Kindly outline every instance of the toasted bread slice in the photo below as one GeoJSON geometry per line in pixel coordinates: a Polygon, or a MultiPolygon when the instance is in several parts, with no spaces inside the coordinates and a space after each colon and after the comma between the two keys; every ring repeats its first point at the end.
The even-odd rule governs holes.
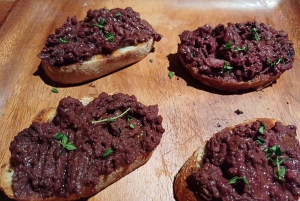
{"type": "Polygon", "coordinates": [[[73,84],[80,83],[98,78],[118,70],[129,65],[139,61],[148,55],[153,47],[154,43],[153,37],[148,42],[141,43],[136,46],[129,46],[119,49],[108,55],[96,55],[92,57],[88,60],[83,62],[59,67],[53,66],[46,62],[47,61],[42,60],[42,66],[47,76],[56,82],[64,84],[73,84]]]}
{"type": "MultiPolygon", "coordinates": [[[[193,172],[197,171],[203,167],[203,160],[205,156],[205,145],[203,145],[196,150],[184,164],[176,175],[173,186],[175,199],[178,201],[205,201],[205,200],[195,196],[194,192],[191,191],[188,187],[186,180],[189,175],[193,172]]],[[[256,120],[264,122],[266,128],[272,128],[274,125],[278,120],[274,119],[264,118],[255,118],[257,119],[248,120],[243,122],[242,124],[250,124],[256,121],[256,120]]],[[[228,127],[224,129],[232,129],[236,126],[230,126],[228,127]]],[[[297,200],[300,201],[300,198],[297,200]]]]}
{"type": "MultiPolygon", "coordinates": [[[[152,152],[148,152],[145,154],[137,157],[133,163],[117,168],[115,171],[107,175],[102,175],[99,177],[99,181],[95,188],[91,189],[86,187],[81,194],[81,197],[88,197],[92,196],[96,194],[110,185],[146,163],[150,158],[154,150],[152,152]]],[[[14,170],[10,166],[9,161],[1,167],[0,180],[0,189],[10,198],[15,199],[19,201],[51,201],[53,200],[58,201],[62,201],[77,200],[78,198],[75,193],[70,195],[66,198],[62,197],[54,197],[42,198],[37,194],[33,196],[29,199],[20,199],[15,197],[13,192],[12,185],[14,170]]],[[[40,123],[52,121],[56,114],[56,108],[43,109],[32,121],[40,123]]],[[[93,97],[85,97],[80,100],[83,104],[85,106],[95,98],[93,97]]]]}

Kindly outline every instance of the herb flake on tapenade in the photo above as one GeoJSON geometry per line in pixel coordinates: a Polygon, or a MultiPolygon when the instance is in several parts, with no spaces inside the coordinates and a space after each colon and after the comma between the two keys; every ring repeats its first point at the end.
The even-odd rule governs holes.
{"type": "Polygon", "coordinates": [[[252,35],[252,38],[256,41],[262,40],[261,39],[261,35],[257,33],[257,28],[252,28],[250,31],[252,35]]]}
{"type": "Polygon", "coordinates": [[[248,181],[246,177],[245,176],[241,177],[236,176],[232,178],[228,181],[228,184],[234,184],[238,181],[236,180],[241,180],[246,184],[247,184],[249,190],[250,190],[250,186],[248,181]]]}
{"type": "Polygon", "coordinates": [[[104,157],[111,155],[113,152],[113,151],[111,147],[107,149],[106,149],[104,153],[103,154],[104,157]]]}
{"type": "Polygon", "coordinates": [[[260,122],[260,127],[258,131],[259,133],[264,134],[264,132],[266,128],[264,122],[260,122]]]}
{"type": "Polygon", "coordinates": [[[188,187],[199,200],[208,201],[237,201],[242,200],[287,201],[297,201],[300,196],[300,146],[297,140],[296,127],[292,125],[284,125],[280,122],[272,122],[259,119],[250,123],[240,124],[230,129],[226,128],[214,135],[207,143],[204,151],[205,155],[201,160],[203,163],[199,169],[193,170],[186,180],[188,187]],[[259,130],[263,124],[265,127],[263,137],[259,130]]]}
{"type": "Polygon", "coordinates": [[[150,24],[146,20],[141,19],[140,14],[132,10],[133,9],[129,7],[124,9],[118,8],[109,10],[105,8],[97,10],[88,10],[86,17],[82,20],[78,21],[76,16],[70,18],[68,17],[65,23],[60,27],[56,29],[54,34],[50,34],[47,39],[45,46],[39,54],[38,57],[46,61],[49,65],[58,67],[85,61],[96,55],[103,54],[107,55],[120,48],[128,46],[135,46],[141,43],[149,41],[152,37],[154,41],[161,41],[162,36],[156,32],[150,24]]]}
{"type": "Polygon", "coordinates": [[[62,154],[61,153],[64,151],[62,150],[67,150],[72,151],[76,149],[76,145],[75,147],[74,144],[72,142],[68,142],[68,137],[64,134],[60,132],[58,132],[54,137],[55,140],[59,140],[58,141],[62,146],[62,148],[58,156],[62,154]]]}

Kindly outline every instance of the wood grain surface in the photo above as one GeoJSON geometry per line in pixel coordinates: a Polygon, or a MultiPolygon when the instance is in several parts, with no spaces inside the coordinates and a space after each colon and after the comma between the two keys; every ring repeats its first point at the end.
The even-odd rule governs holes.
{"type": "MultiPolygon", "coordinates": [[[[288,124],[293,124],[300,127],[300,93],[299,86],[300,44],[298,40],[300,35],[300,0],[283,1],[277,0],[235,0],[231,1],[219,0],[214,1],[186,0],[156,0],[148,1],[120,0],[79,0],[75,1],[59,0],[24,0],[16,1],[11,10],[0,26],[0,158],[0,164],[7,162],[10,155],[9,145],[17,133],[30,125],[33,118],[42,108],[56,107],[60,99],[67,96],[78,98],[92,94],[121,92],[136,96],[139,101],[147,105],[158,104],[160,113],[164,118],[163,125],[166,130],[160,143],[149,162],[132,173],[88,200],[95,201],[152,201],[161,200],[165,201],[174,200],[173,193],[173,183],[174,177],[182,165],[195,150],[209,139],[211,135],[227,126],[257,117],[266,117],[278,119],[288,124]],[[271,25],[276,29],[283,29],[289,34],[289,38],[293,41],[296,53],[294,67],[285,73],[271,86],[259,91],[231,94],[218,91],[204,86],[196,81],[185,71],[176,54],[179,41],[178,35],[185,30],[193,30],[200,26],[207,24],[214,26],[220,23],[235,22],[244,22],[250,20],[255,20],[271,25]],[[40,60],[37,55],[44,45],[47,35],[54,32],[55,28],[61,26],[68,16],[76,15],[78,19],[83,19],[88,9],[98,9],[104,7],[109,9],[117,7],[124,8],[129,6],[139,12],[142,18],[147,20],[164,39],[154,45],[156,50],[140,62],[94,81],[83,84],[68,86],[56,84],[47,78],[40,66],[40,60]],[[169,71],[175,72],[175,76],[171,80],[168,76],[169,71]],[[52,87],[56,87],[60,92],[56,94],[51,92],[52,87]],[[233,112],[238,109],[244,113],[239,115],[233,112]],[[153,63],[148,61],[153,58],[153,63]]],[[[0,200],[9,200],[4,194],[0,192],[0,200]]]]}

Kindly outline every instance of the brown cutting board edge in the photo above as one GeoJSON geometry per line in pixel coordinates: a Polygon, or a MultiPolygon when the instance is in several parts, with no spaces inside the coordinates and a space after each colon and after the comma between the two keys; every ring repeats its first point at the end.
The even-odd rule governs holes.
{"type": "MultiPolygon", "coordinates": [[[[78,98],[91,94],[97,94],[103,91],[109,93],[121,92],[136,96],[139,101],[147,105],[158,104],[160,113],[164,118],[163,125],[166,130],[161,142],[152,156],[148,163],[88,200],[95,201],[105,200],[126,201],[174,200],[173,195],[173,179],[180,168],[192,153],[209,139],[211,135],[227,126],[237,124],[245,120],[260,117],[266,117],[278,119],[288,124],[300,125],[300,93],[298,85],[300,58],[298,54],[300,47],[299,38],[300,34],[300,2],[296,0],[285,1],[239,0],[196,1],[192,0],[180,1],[169,0],[161,1],[155,0],[146,2],[130,0],[117,1],[99,0],[80,0],[76,1],[58,0],[41,1],[37,0],[22,0],[15,3],[11,11],[0,27],[0,154],[0,166],[9,160],[9,145],[11,141],[18,132],[29,126],[35,115],[43,108],[56,107],[60,99],[67,96],[78,98]],[[284,73],[276,83],[260,91],[241,94],[227,94],[205,87],[193,79],[183,68],[176,54],[179,34],[184,30],[193,30],[205,24],[210,24],[214,26],[220,23],[224,24],[228,22],[244,22],[249,20],[254,20],[272,25],[276,29],[282,29],[286,31],[294,44],[296,54],[294,68],[284,73]],[[130,6],[141,14],[141,18],[145,19],[164,37],[161,41],[155,44],[155,51],[139,62],[119,71],[85,84],[74,86],[64,86],[51,82],[40,68],[40,61],[36,56],[42,48],[48,34],[54,32],[55,28],[61,26],[68,16],[76,15],[78,19],[82,19],[88,9],[124,7],[130,6]],[[168,76],[169,71],[175,72],[175,76],[171,80],[168,76]],[[51,92],[52,87],[56,87],[60,92],[56,94],[51,92]],[[238,109],[244,112],[240,116],[233,112],[238,109]],[[148,59],[153,59],[152,64],[148,59]]],[[[0,192],[0,200],[10,200],[0,192]]]]}

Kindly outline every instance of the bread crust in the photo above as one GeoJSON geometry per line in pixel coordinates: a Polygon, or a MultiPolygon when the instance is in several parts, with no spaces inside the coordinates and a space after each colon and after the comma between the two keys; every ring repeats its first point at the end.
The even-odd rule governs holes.
{"type": "Polygon", "coordinates": [[[261,75],[263,76],[257,76],[255,80],[251,80],[246,82],[243,81],[239,82],[228,82],[228,81],[215,78],[206,76],[206,75],[199,73],[199,69],[196,67],[194,67],[185,62],[185,61],[182,57],[182,55],[178,55],[182,63],[192,76],[203,84],[207,86],[216,88],[217,89],[226,91],[230,92],[234,92],[243,90],[247,90],[251,89],[260,90],[266,87],[271,84],[276,80],[279,78],[282,73],[278,73],[277,75],[271,75],[267,76],[261,75]]]}
{"type": "MultiPolygon", "coordinates": [[[[189,190],[186,183],[186,179],[191,173],[196,171],[200,169],[203,165],[202,161],[205,155],[205,145],[196,150],[190,158],[186,161],[177,174],[173,186],[175,198],[178,201],[206,201],[200,198],[196,198],[193,192],[189,190]]],[[[278,120],[274,119],[266,118],[256,118],[249,120],[245,121],[241,124],[245,125],[246,124],[251,124],[257,120],[259,121],[263,121],[265,125],[268,129],[273,127],[278,120]]],[[[232,129],[236,126],[230,126],[224,129],[232,129]]]]}
{"type": "MultiPolygon", "coordinates": [[[[155,149],[151,152],[149,152],[136,158],[134,162],[132,163],[118,168],[113,172],[107,175],[101,175],[99,178],[99,182],[97,186],[93,189],[85,187],[81,195],[81,198],[86,197],[90,197],[96,194],[110,185],[146,163],[150,158],[155,149]]],[[[70,194],[67,198],[57,197],[42,198],[37,194],[29,199],[19,199],[15,198],[12,186],[13,175],[14,171],[10,166],[9,161],[1,167],[0,178],[0,189],[10,198],[20,201],[63,201],[78,200],[77,194],[70,194]]],[[[33,122],[42,123],[52,121],[56,114],[56,108],[43,109],[34,119],[33,122]]],[[[84,107],[96,97],[83,97],[80,101],[84,104],[84,107]]]]}
{"type": "Polygon", "coordinates": [[[75,84],[84,82],[92,80],[103,76],[118,70],[129,65],[141,60],[149,54],[154,45],[154,41],[152,37],[148,42],[141,43],[136,46],[130,46],[119,49],[108,55],[104,55],[100,54],[94,56],[88,60],[83,62],[59,67],[53,66],[46,62],[47,61],[42,60],[42,66],[47,76],[56,82],[63,84],[75,84]]]}

